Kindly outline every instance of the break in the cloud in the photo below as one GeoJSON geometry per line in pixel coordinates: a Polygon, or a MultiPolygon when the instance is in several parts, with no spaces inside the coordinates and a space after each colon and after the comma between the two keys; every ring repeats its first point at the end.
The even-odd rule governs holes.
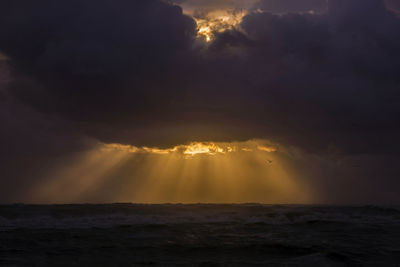
{"type": "Polygon", "coordinates": [[[191,9],[249,9],[241,22],[222,30],[215,30],[209,44],[198,38],[196,21],[180,7],[160,0],[134,1],[123,0],[111,1],[13,1],[0,2],[0,41],[2,89],[0,98],[3,129],[1,133],[3,147],[8,147],[1,153],[3,177],[0,183],[4,189],[3,200],[23,198],[24,189],[41,177],[46,167],[56,165],[54,154],[68,157],[79,151],[96,147],[98,142],[120,144],[131,147],[152,147],[163,150],[195,142],[232,142],[260,138],[281,145],[286,152],[297,146],[299,153],[287,153],[280,159],[290,163],[290,170],[297,169],[300,177],[309,177],[306,183],[320,195],[318,199],[324,202],[336,202],[346,181],[354,188],[365,188],[361,197],[349,188],[341,201],[400,201],[391,190],[400,186],[395,178],[399,171],[396,165],[400,148],[398,118],[400,111],[399,99],[400,69],[400,19],[377,0],[331,0],[325,12],[307,12],[325,9],[321,1],[247,1],[182,1],[178,4],[191,9]],[[18,188],[22,194],[5,194],[10,188],[18,188]]]}

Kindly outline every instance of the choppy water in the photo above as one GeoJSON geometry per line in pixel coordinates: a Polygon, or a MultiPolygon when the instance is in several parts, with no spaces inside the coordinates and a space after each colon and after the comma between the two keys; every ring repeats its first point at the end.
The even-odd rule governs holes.
{"type": "Polygon", "coordinates": [[[240,205],[150,205],[110,204],[108,205],[62,205],[42,206],[14,205],[0,206],[0,266],[313,266],[400,266],[400,207],[378,207],[372,206],[354,207],[300,206],[240,205]]]}

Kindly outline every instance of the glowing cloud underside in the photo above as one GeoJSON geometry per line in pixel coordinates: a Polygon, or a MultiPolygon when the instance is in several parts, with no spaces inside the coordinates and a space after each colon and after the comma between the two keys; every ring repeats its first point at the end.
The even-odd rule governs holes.
{"type": "Polygon", "coordinates": [[[248,13],[244,10],[233,10],[227,9],[225,10],[217,10],[213,11],[201,16],[193,16],[197,24],[197,29],[198,35],[208,42],[212,41],[216,33],[219,33],[236,28],[237,28],[242,21],[243,17],[248,13]]]}
{"type": "Polygon", "coordinates": [[[119,144],[116,143],[112,144],[102,144],[102,150],[107,151],[118,151],[132,153],[164,154],[170,154],[174,153],[183,155],[187,156],[206,155],[215,155],[220,154],[233,153],[239,151],[245,151],[250,152],[256,150],[267,152],[274,152],[278,149],[271,145],[260,145],[255,141],[249,141],[247,142],[220,143],[208,142],[193,142],[189,144],[185,145],[180,145],[170,148],[163,149],[159,148],[141,147],[119,144]]]}
{"type": "Polygon", "coordinates": [[[42,203],[117,202],[160,203],[233,203],[255,202],[268,203],[311,203],[312,195],[285,160],[285,152],[277,145],[265,140],[252,140],[244,142],[194,142],[167,148],[140,147],[120,144],[100,144],[91,151],[83,153],[63,162],[61,166],[55,166],[54,171],[39,181],[30,194],[31,202],[42,203]]]}

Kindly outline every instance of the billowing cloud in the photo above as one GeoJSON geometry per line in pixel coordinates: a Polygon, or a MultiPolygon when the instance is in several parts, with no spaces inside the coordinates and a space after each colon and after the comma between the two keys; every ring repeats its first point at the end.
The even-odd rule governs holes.
{"type": "MultiPolygon", "coordinates": [[[[359,2],[345,5],[332,1],[330,12],[325,15],[295,14],[279,15],[263,12],[252,13],[245,17],[242,25],[245,35],[233,31],[221,34],[215,42],[216,49],[231,49],[242,61],[235,64],[226,62],[226,67],[218,67],[226,71],[224,78],[231,72],[237,72],[237,85],[241,82],[240,86],[256,98],[249,100],[247,111],[259,107],[257,114],[271,132],[276,131],[278,138],[287,137],[287,141],[298,144],[304,142],[304,146],[310,148],[328,143],[337,144],[346,150],[362,152],[375,151],[398,151],[396,138],[397,128],[394,115],[399,113],[397,101],[392,102],[387,100],[398,99],[396,87],[399,83],[397,70],[400,59],[400,54],[397,48],[399,40],[392,37],[399,35],[399,19],[380,6],[374,9],[366,8],[367,4],[359,2]],[[362,10],[364,15],[354,16],[351,10],[362,10]]],[[[247,100],[244,96],[242,103],[247,100]]],[[[371,6],[376,4],[373,0],[371,6]]],[[[220,62],[225,59],[221,57],[220,62]]]]}
{"type": "Polygon", "coordinates": [[[24,101],[43,111],[60,112],[70,117],[86,120],[94,120],[100,116],[112,120],[116,120],[117,108],[131,118],[136,117],[129,110],[148,110],[147,106],[153,101],[160,101],[179,88],[161,88],[171,75],[176,76],[182,68],[180,61],[191,44],[195,34],[195,24],[192,19],[182,14],[182,8],[157,1],[120,1],[116,4],[106,1],[67,1],[57,4],[52,1],[42,0],[32,4],[28,1],[18,4],[8,1],[3,2],[1,8],[1,51],[11,58],[16,77],[14,86],[10,91],[24,101]],[[34,42],[26,42],[24,38],[33,38],[34,42]],[[45,94],[47,99],[42,99],[45,94]]]}
{"type": "Polygon", "coordinates": [[[11,4],[3,9],[1,34],[3,41],[0,48],[12,61],[15,78],[9,92],[39,111],[56,113],[69,120],[75,121],[82,131],[103,141],[143,145],[169,146],[192,141],[227,141],[257,138],[271,138],[314,149],[336,144],[346,150],[353,148],[358,151],[381,149],[398,149],[389,138],[376,138],[383,135],[395,136],[398,130],[393,121],[398,111],[398,104],[387,100],[397,99],[396,93],[399,59],[398,42],[399,20],[381,5],[373,8],[379,1],[370,0],[369,5],[355,0],[345,5],[340,1],[331,1],[330,12],[325,15],[298,14],[276,15],[266,12],[256,12],[248,14],[241,25],[223,32],[216,32],[216,39],[209,45],[196,45],[194,20],[184,15],[179,7],[156,1],[138,2],[122,1],[118,4],[70,2],[56,5],[44,0],[31,7],[28,3],[18,7],[11,4]],[[21,41],[20,36],[35,36],[35,45],[21,41]],[[359,10],[365,15],[352,16],[359,10]]]}

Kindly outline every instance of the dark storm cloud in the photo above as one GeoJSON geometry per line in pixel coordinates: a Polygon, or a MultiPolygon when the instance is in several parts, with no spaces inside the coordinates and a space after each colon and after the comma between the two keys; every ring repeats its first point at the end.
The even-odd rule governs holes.
{"type": "Polygon", "coordinates": [[[327,0],[260,0],[256,7],[264,11],[275,13],[279,13],[302,12],[310,12],[312,11],[317,12],[321,12],[326,11],[327,5],[327,0]]]}
{"type": "Polygon", "coordinates": [[[134,109],[146,109],[149,101],[159,101],[165,96],[173,92],[174,88],[161,89],[161,82],[168,79],[170,74],[180,70],[179,59],[191,43],[195,33],[195,24],[192,19],[182,15],[181,8],[158,1],[120,1],[116,4],[110,1],[68,1],[58,2],[42,0],[34,3],[30,1],[17,2],[4,0],[1,5],[1,50],[11,58],[17,81],[12,91],[25,101],[44,111],[57,111],[79,119],[97,120],[99,116],[113,120],[121,113],[134,109]]]}
{"type": "MultiPolygon", "coordinates": [[[[264,11],[275,13],[287,13],[310,12],[314,12],[319,13],[326,12],[328,8],[328,0],[260,0],[253,6],[264,11]]],[[[385,3],[387,7],[393,10],[400,10],[400,0],[385,0],[383,1],[377,1],[381,3],[385,3]]],[[[364,3],[367,7],[371,1],[358,1],[360,3],[364,3]]],[[[347,1],[343,1],[345,3],[349,1],[347,1]]],[[[355,2],[357,1],[350,1],[351,2],[355,2]]]]}
{"type": "Polygon", "coordinates": [[[380,152],[391,151],[397,153],[399,147],[397,139],[399,129],[396,119],[399,112],[399,77],[400,52],[398,48],[400,43],[400,28],[399,19],[387,11],[381,1],[332,1],[327,15],[307,15],[291,14],[278,16],[268,13],[254,13],[245,17],[242,26],[247,36],[230,33],[222,33],[214,43],[222,51],[235,48],[238,53],[245,54],[242,58],[243,62],[236,64],[227,63],[228,68],[219,68],[227,71],[226,76],[231,72],[237,72],[236,80],[253,98],[249,97],[249,110],[258,107],[258,120],[265,122],[270,132],[276,131],[278,138],[287,138],[285,142],[301,143],[311,149],[331,144],[338,145],[346,151],[361,152],[380,152]]]}
{"type": "Polygon", "coordinates": [[[400,12],[400,1],[398,0],[385,0],[385,2],[388,8],[389,8],[398,12],[399,10],[400,12]]]}
{"type": "Polygon", "coordinates": [[[257,0],[175,0],[171,2],[173,2],[184,7],[190,11],[197,10],[207,10],[224,9],[228,8],[229,9],[248,9],[253,8],[254,4],[258,2],[257,0]]]}
{"type": "Polygon", "coordinates": [[[33,4],[29,1],[17,4],[11,1],[4,1],[2,5],[0,50],[10,57],[15,78],[8,91],[26,103],[43,112],[55,112],[75,121],[86,131],[105,141],[121,142],[138,144],[169,144],[194,139],[224,139],[226,134],[220,134],[213,131],[220,122],[216,121],[207,122],[209,118],[215,115],[214,109],[220,104],[220,93],[214,103],[207,103],[212,81],[209,77],[203,77],[201,67],[208,67],[198,62],[201,54],[193,48],[195,33],[195,22],[190,18],[183,15],[181,8],[159,1],[120,1],[113,3],[106,1],[71,1],[59,3],[52,1],[38,1],[33,4]],[[205,81],[194,85],[193,79],[205,81]]]}
{"type": "MultiPolygon", "coordinates": [[[[181,5],[190,11],[197,10],[209,10],[225,8],[229,8],[233,9],[237,8],[239,9],[243,8],[249,10],[260,9],[258,10],[274,13],[282,13],[315,12],[319,13],[328,11],[328,0],[175,0],[171,2],[181,5]]],[[[400,0],[384,0],[384,2],[389,9],[400,11],[400,0]]]]}
{"type": "Polygon", "coordinates": [[[216,40],[208,47],[195,42],[195,22],[183,14],[179,7],[161,1],[71,1],[58,3],[43,0],[33,3],[29,1],[21,2],[3,1],[1,5],[0,50],[9,58],[12,65],[14,80],[8,91],[39,111],[59,114],[68,120],[74,121],[81,130],[102,140],[140,145],[169,145],[197,139],[233,140],[260,137],[302,146],[315,151],[335,145],[348,152],[396,151],[399,147],[395,138],[399,130],[396,120],[399,110],[398,100],[399,68],[399,19],[386,10],[382,1],[374,0],[330,1],[328,13],[319,15],[303,14],[274,15],[268,12],[254,12],[245,17],[241,26],[243,31],[232,30],[217,35],[216,40]]]}

